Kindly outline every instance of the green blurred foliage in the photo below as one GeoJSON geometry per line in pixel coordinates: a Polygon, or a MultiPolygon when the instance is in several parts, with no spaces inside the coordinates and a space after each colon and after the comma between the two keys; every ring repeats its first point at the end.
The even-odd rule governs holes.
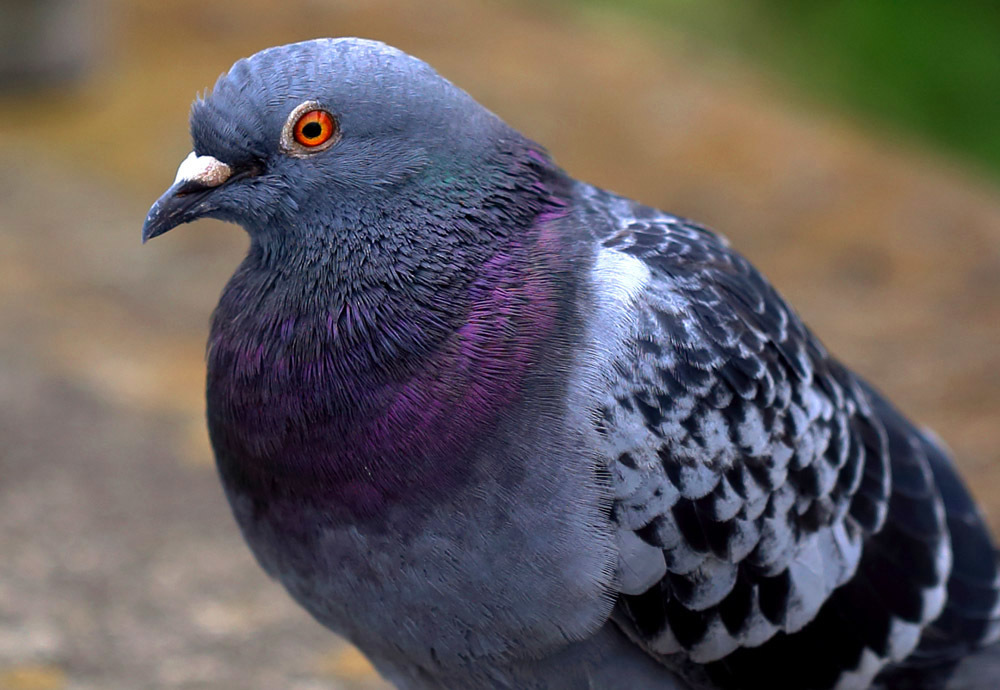
{"type": "Polygon", "coordinates": [[[713,43],[741,59],[757,63],[790,80],[814,97],[935,141],[1000,175],[1000,0],[575,0],[578,4],[632,12],[656,26],[665,26],[713,43]]]}

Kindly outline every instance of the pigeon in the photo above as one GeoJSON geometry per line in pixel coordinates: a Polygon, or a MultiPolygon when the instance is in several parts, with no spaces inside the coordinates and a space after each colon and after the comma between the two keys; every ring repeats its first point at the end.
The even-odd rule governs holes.
{"type": "Polygon", "coordinates": [[[248,254],[227,284],[213,315],[207,351],[207,421],[221,482],[243,536],[262,568],[320,623],[352,641],[397,688],[640,689],[942,687],[958,660],[1000,637],[998,559],[987,526],[939,439],[907,420],[881,393],[834,358],[759,272],[720,235],[696,223],[573,179],[545,151],[417,59],[375,40],[320,39],[268,49],[237,62],[191,109],[192,151],[143,223],[143,241],[201,217],[241,224],[250,237],[248,254]]]}

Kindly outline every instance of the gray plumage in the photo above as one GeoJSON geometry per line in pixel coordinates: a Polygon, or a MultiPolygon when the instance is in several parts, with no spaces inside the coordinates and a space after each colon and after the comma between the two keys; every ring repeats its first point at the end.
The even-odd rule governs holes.
{"type": "Polygon", "coordinates": [[[204,215],[237,222],[251,235],[250,252],[226,288],[213,318],[208,360],[208,422],[222,481],[242,532],[261,565],[322,623],[352,640],[400,688],[792,688],[937,687],[958,659],[1000,634],[997,561],[986,527],[939,443],[907,422],[880,394],[832,358],[761,275],[717,234],[692,223],[571,179],[544,152],[414,58],[376,42],[341,38],[274,48],[239,62],[191,112],[195,153],[146,219],[144,239],[204,215]],[[303,111],[329,112],[336,132],[314,148],[290,139],[303,111]]]}

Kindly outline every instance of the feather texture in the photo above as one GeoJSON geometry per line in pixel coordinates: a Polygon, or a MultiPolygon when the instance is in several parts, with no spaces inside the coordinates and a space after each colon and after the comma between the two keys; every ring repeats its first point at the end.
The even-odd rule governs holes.
{"type": "MultiPolygon", "coordinates": [[[[980,566],[976,585],[952,573],[953,535],[986,533],[946,456],[886,403],[879,394],[834,360],[760,274],[719,236],[698,225],[589,187],[579,194],[606,225],[595,237],[601,249],[631,256],[649,271],[642,290],[623,302],[617,317],[628,324],[624,342],[606,344],[617,354],[596,415],[615,485],[614,519],[620,530],[635,534],[658,551],[632,550],[621,569],[650,573],[662,558],[662,576],[640,592],[624,587],[613,619],[649,652],[691,677],[722,687],[867,687],[882,669],[905,661],[927,635],[914,657],[933,657],[942,635],[966,652],[969,644],[995,638],[996,566],[980,566]],[[986,606],[968,617],[945,605],[948,589],[985,600],[986,606]],[[972,629],[958,633],[958,617],[972,629]],[[963,515],[946,521],[947,510],[963,515]]],[[[960,560],[974,558],[963,543],[960,560]]]]}

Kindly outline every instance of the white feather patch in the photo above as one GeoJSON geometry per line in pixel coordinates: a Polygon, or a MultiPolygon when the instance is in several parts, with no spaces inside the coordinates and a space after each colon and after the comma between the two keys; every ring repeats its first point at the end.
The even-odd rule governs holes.
{"type": "Polygon", "coordinates": [[[636,257],[613,249],[600,248],[593,269],[593,280],[597,294],[597,298],[602,307],[610,306],[614,303],[623,306],[630,307],[647,284],[650,278],[650,272],[645,263],[636,257]]]}

